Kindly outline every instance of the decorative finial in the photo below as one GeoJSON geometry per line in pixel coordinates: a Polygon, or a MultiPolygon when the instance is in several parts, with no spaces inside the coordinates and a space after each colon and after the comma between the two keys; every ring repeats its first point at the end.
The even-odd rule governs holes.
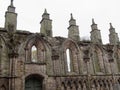
{"type": "Polygon", "coordinates": [[[11,0],[11,6],[13,6],[13,0],[11,0]]]}
{"type": "Polygon", "coordinates": [[[45,7],[44,13],[47,13],[47,9],[45,7]]]}
{"type": "Polygon", "coordinates": [[[71,19],[73,19],[73,16],[71,12],[71,19]]]}
{"type": "Polygon", "coordinates": [[[92,24],[95,24],[94,19],[93,17],[92,20],[92,24]]]}
{"type": "Polygon", "coordinates": [[[113,28],[112,23],[110,23],[110,28],[113,28]]]}

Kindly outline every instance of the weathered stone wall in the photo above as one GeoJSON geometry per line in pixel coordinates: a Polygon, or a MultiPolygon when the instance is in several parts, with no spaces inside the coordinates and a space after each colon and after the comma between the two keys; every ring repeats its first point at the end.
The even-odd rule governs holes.
{"type": "MultiPolygon", "coordinates": [[[[5,15],[5,26],[4,28],[0,28],[0,90],[25,90],[27,84],[26,82],[30,80],[30,81],[36,79],[36,82],[40,84],[38,86],[43,90],[120,90],[120,48],[118,35],[115,31],[115,27],[114,29],[112,25],[110,22],[110,27],[109,32],[110,30],[109,39],[110,43],[105,45],[102,44],[101,34],[100,31],[94,21],[94,18],[92,21],[91,30],[92,28],[91,35],[91,40],[85,40],[81,41],[79,35],[79,28],[76,24],[76,22],[71,13],[71,18],[69,22],[68,33],[68,38],[60,37],[53,37],[52,26],[52,21],[46,9],[42,16],[41,24],[40,33],[32,33],[27,31],[17,30],[17,13],[15,13],[15,8],[13,5],[13,0],[11,0],[11,5],[9,6],[7,11],[5,15]],[[36,61],[33,61],[32,56],[33,55],[32,48],[34,45],[36,49],[36,58],[35,56],[36,61]],[[68,54],[67,52],[68,49],[68,54]]],[[[31,87],[32,84],[29,83],[28,88],[31,87]]]]}
{"type": "MultiPolygon", "coordinates": [[[[112,89],[109,90],[114,90],[112,85],[115,84],[114,88],[118,88],[120,78],[119,75],[119,46],[107,45],[103,45],[93,44],[90,42],[76,42],[70,39],[59,37],[51,38],[47,37],[43,37],[39,34],[35,34],[22,32],[20,33],[16,33],[15,37],[17,37],[15,39],[20,42],[16,50],[18,50],[18,56],[13,58],[11,57],[9,58],[4,55],[8,55],[8,52],[5,51],[10,48],[6,46],[6,48],[1,47],[1,53],[0,52],[1,57],[0,61],[1,61],[0,65],[1,71],[1,76],[0,82],[6,82],[10,81],[8,85],[12,82],[12,87],[16,90],[24,90],[25,85],[25,81],[28,76],[37,75],[44,78],[43,82],[43,86],[44,90],[61,90],[70,89],[75,90],[79,89],[88,90],[88,88],[92,87],[92,90],[96,89],[97,90],[108,88],[112,88],[112,89]],[[38,59],[41,62],[32,62],[31,59],[31,47],[35,44],[38,48],[39,46],[38,51],[42,52],[43,50],[45,53],[44,57],[39,56],[41,54],[38,54],[38,59]],[[67,48],[71,50],[71,63],[72,67],[71,71],[68,71],[66,52],[67,48]],[[10,66],[9,60],[12,60],[14,65],[15,64],[13,69],[10,69],[9,64],[10,66]],[[3,76],[5,76],[9,79],[4,79],[4,81],[3,80],[3,76]],[[9,74],[3,74],[4,70],[5,71],[9,74]],[[99,70],[97,70],[98,66],[96,65],[99,65],[99,70]],[[9,67],[8,69],[4,68],[2,67],[9,67]],[[10,74],[10,72],[14,72],[14,74],[10,74]],[[15,70],[13,71],[8,71],[10,70],[15,70]],[[3,48],[4,51],[2,51],[3,48]],[[17,38],[19,37],[20,39],[17,38]]],[[[5,43],[1,42],[0,41],[1,45],[9,43],[10,42],[7,42],[8,38],[4,36],[6,42],[5,43]]],[[[4,32],[2,36],[6,34],[4,32]]],[[[11,86],[4,86],[6,87],[6,88],[11,86]]]]}

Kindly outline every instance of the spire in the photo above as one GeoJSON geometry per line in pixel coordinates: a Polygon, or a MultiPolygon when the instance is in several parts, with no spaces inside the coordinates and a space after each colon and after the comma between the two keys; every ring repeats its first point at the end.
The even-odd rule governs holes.
{"type": "Polygon", "coordinates": [[[95,24],[94,19],[93,17],[92,20],[92,24],[95,24]]]}
{"type": "Polygon", "coordinates": [[[110,33],[116,33],[115,30],[115,29],[112,25],[112,23],[108,23],[110,24],[110,30],[109,28],[110,33]]]}
{"type": "Polygon", "coordinates": [[[71,26],[72,25],[76,25],[76,21],[73,17],[73,14],[71,12],[70,16],[69,25],[71,26]]]}
{"type": "Polygon", "coordinates": [[[49,13],[48,15],[47,10],[46,7],[42,16],[43,19],[49,19],[49,13]]]}
{"type": "Polygon", "coordinates": [[[73,16],[71,12],[71,21],[73,18],[73,16]]]}
{"type": "Polygon", "coordinates": [[[113,28],[112,23],[110,23],[110,28],[113,28]]]}
{"type": "Polygon", "coordinates": [[[45,7],[44,14],[47,14],[47,9],[45,7]]]}
{"type": "Polygon", "coordinates": [[[92,19],[92,25],[91,26],[92,30],[97,30],[98,28],[97,29],[97,24],[95,22],[93,17],[92,19]]]}
{"type": "Polygon", "coordinates": [[[13,5],[13,0],[11,0],[10,2],[10,6],[9,4],[7,11],[8,9],[8,13],[9,12],[15,13],[15,7],[13,5]]]}
{"type": "Polygon", "coordinates": [[[11,0],[11,2],[10,6],[13,6],[13,0],[11,0]]]}

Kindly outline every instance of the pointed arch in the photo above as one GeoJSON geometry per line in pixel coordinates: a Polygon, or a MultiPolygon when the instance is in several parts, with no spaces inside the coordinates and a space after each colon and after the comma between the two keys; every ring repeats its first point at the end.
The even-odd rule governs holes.
{"type": "Polygon", "coordinates": [[[70,39],[66,39],[63,43],[62,45],[62,49],[64,53],[63,54],[64,64],[66,73],[69,72],[74,72],[79,73],[80,69],[79,71],[79,60],[78,60],[80,55],[79,54],[79,49],[76,43],[70,39]]]}
{"type": "Polygon", "coordinates": [[[105,72],[105,68],[103,56],[103,52],[100,46],[96,45],[94,47],[93,57],[93,61],[95,73],[101,73],[105,72]]]}
{"type": "Polygon", "coordinates": [[[35,58],[38,60],[35,60],[35,62],[34,61],[33,59],[33,63],[34,63],[38,62],[36,63],[45,63],[46,58],[45,60],[46,57],[45,54],[46,56],[47,50],[50,50],[49,43],[50,42],[48,42],[41,37],[41,36],[37,34],[32,34],[34,35],[29,36],[26,42],[25,48],[26,52],[25,50],[26,54],[26,62],[32,62],[32,59],[34,55],[35,54],[34,60],[35,58]]]}

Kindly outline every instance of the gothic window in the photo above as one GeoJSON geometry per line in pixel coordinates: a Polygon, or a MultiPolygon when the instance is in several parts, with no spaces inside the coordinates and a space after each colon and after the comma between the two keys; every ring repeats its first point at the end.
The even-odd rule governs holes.
{"type": "Polygon", "coordinates": [[[79,62],[78,64],[79,60],[78,62],[79,55],[78,57],[79,50],[77,46],[74,42],[70,40],[66,40],[63,44],[63,49],[64,53],[63,54],[64,56],[63,57],[64,59],[63,64],[64,62],[65,72],[69,74],[70,73],[75,72],[73,73],[78,73],[80,69],[79,68],[78,66],[79,62]]]}
{"type": "Polygon", "coordinates": [[[67,60],[67,68],[68,72],[71,72],[71,60],[70,53],[70,49],[68,49],[66,50],[67,60]]]}
{"type": "Polygon", "coordinates": [[[32,53],[31,58],[32,63],[33,62],[37,62],[37,50],[36,46],[32,46],[31,51],[31,55],[32,53]]]}

